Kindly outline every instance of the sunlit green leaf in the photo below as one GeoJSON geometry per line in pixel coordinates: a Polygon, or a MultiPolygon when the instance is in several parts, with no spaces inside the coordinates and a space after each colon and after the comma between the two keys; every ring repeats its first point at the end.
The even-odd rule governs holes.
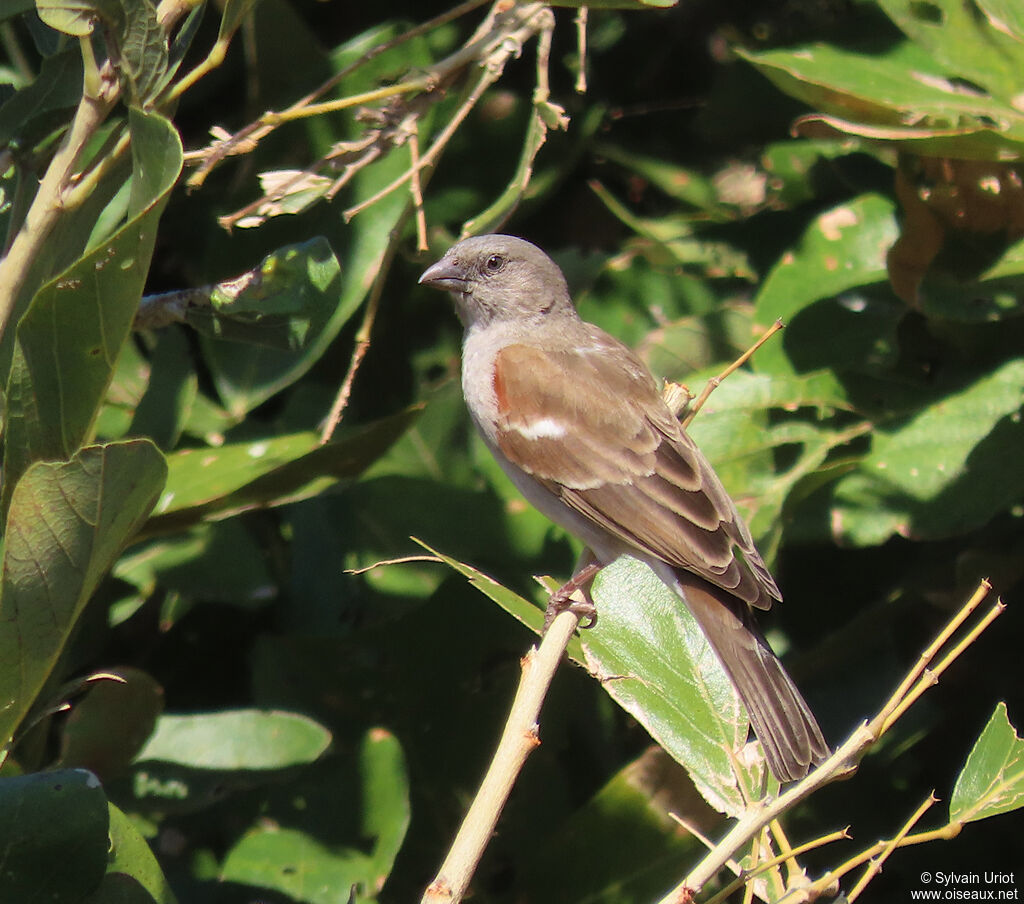
{"type": "Polygon", "coordinates": [[[668,753],[686,767],[704,798],[718,810],[736,816],[747,806],[738,775],[740,753],[746,741],[749,724],[732,684],[709,643],[683,602],[643,564],[625,557],[602,570],[594,581],[593,594],[599,615],[597,626],[583,632],[581,639],[588,667],[614,699],[636,718],[668,753]]]}
{"type": "Polygon", "coordinates": [[[1017,734],[1008,717],[1006,704],[1002,702],[997,705],[982,733],[977,740],[957,781],[950,800],[950,820],[958,822],[971,822],[1024,807],[1024,741],[1017,734]]]}
{"type": "Polygon", "coordinates": [[[110,861],[102,884],[95,896],[89,898],[87,904],[122,904],[125,900],[126,889],[139,889],[145,897],[139,897],[140,901],[162,904],[176,904],[176,899],[148,843],[128,817],[114,805],[109,804],[110,835],[110,861]]]}
{"type": "Polygon", "coordinates": [[[248,709],[196,715],[162,715],[158,721],[155,731],[137,757],[138,762],[155,761],[179,764],[200,769],[225,770],[253,770],[276,769],[314,761],[326,750],[331,740],[330,732],[309,718],[293,713],[248,709]]]}
{"type": "Polygon", "coordinates": [[[887,322],[892,331],[903,307],[894,302],[853,291],[887,280],[886,255],[897,235],[893,202],[878,195],[868,195],[840,205],[820,215],[793,249],[785,254],[765,279],[756,302],[756,320],[766,327],[780,317],[788,326],[780,342],[770,342],[759,350],[752,363],[755,369],[775,373],[793,373],[797,370],[792,359],[803,357],[805,345],[813,351],[816,336],[822,351],[813,357],[819,368],[834,357],[835,341],[850,342],[860,320],[868,320],[864,338],[848,353],[869,361],[873,354],[882,362],[892,354],[889,346],[879,344],[877,321],[887,322]],[[835,322],[830,330],[813,330],[803,342],[799,316],[822,316],[813,310],[820,301],[830,307],[823,313],[835,322]],[[787,351],[792,344],[797,351],[787,351]]]}

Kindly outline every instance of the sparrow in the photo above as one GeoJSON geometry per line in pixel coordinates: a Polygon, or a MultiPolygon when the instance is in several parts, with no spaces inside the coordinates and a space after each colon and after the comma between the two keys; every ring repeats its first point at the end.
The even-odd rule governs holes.
{"type": "Polygon", "coordinates": [[[753,610],[768,610],[782,596],[738,511],[712,468],[664,400],[657,381],[631,348],[579,316],[560,268],[540,248],[518,237],[494,234],[462,239],[420,276],[419,283],[450,292],[463,327],[462,386],[467,408],[481,438],[511,481],[535,508],[583,542],[589,553],[560,596],[562,602],[600,568],[626,553],[645,562],[688,606],[743,701],[772,773],[781,782],[797,781],[830,754],[812,711],[755,624],[753,610]]]}

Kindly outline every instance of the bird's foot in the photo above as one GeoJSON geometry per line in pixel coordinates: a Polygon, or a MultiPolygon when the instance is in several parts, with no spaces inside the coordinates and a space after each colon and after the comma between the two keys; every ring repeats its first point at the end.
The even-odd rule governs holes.
{"type": "Polygon", "coordinates": [[[590,561],[580,569],[550,597],[547,605],[542,633],[546,633],[550,625],[557,616],[564,611],[570,611],[578,617],[582,628],[591,628],[597,623],[597,610],[589,592],[589,585],[602,566],[597,561],[590,561]],[[582,595],[582,599],[573,598],[577,591],[582,595]]]}

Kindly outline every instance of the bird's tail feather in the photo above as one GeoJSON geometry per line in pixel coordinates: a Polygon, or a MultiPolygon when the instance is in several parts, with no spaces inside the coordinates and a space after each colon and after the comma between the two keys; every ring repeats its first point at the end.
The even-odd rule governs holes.
{"type": "Polygon", "coordinates": [[[780,782],[798,781],[830,754],[814,715],[779,660],[757,628],[746,606],[727,592],[688,573],[676,573],[679,588],[734,685],[747,710],[755,733],[761,742],[769,768],[780,782]]]}

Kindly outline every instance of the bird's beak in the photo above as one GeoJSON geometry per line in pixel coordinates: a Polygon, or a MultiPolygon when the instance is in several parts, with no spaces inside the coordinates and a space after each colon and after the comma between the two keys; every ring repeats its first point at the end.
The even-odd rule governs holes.
{"type": "Polygon", "coordinates": [[[426,285],[455,292],[463,292],[466,281],[461,270],[456,263],[447,258],[443,258],[425,270],[418,280],[419,284],[426,285]]]}

